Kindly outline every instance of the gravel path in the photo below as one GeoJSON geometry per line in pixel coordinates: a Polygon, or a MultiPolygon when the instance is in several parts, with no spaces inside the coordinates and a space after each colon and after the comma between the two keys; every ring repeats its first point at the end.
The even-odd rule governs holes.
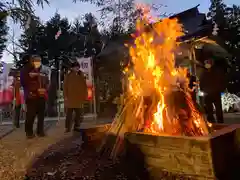
{"type": "Polygon", "coordinates": [[[0,125],[0,139],[4,137],[14,131],[14,129],[12,125],[0,125]]]}
{"type": "MultiPolygon", "coordinates": [[[[1,139],[10,134],[15,130],[17,130],[12,126],[14,125],[9,124],[11,125],[0,125],[0,139],[1,139]]],[[[47,123],[46,121],[44,125],[46,126],[44,127],[45,131],[46,131],[54,125],[55,125],[57,121],[47,121],[47,123]]],[[[25,131],[22,129],[24,129],[24,125],[22,123],[21,128],[21,130],[25,131]]]]}

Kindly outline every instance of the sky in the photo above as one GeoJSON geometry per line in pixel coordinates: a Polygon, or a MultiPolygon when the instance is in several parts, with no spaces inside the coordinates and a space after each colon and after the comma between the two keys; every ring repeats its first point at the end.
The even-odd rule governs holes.
{"type": "MultiPolygon", "coordinates": [[[[56,12],[60,13],[62,17],[66,17],[71,21],[72,21],[76,18],[80,18],[85,14],[90,12],[93,13],[98,18],[100,13],[98,11],[99,9],[95,6],[88,3],[71,3],[71,0],[50,0],[50,6],[46,5],[43,9],[39,7],[35,7],[35,11],[36,15],[40,17],[40,19],[44,22],[50,19],[54,14],[56,12]]],[[[166,14],[174,13],[172,14],[178,13],[185,10],[193,7],[199,4],[200,4],[199,8],[200,12],[206,13],[207,12],[210,5],[210,0],[141,0],[141,2],[160,4],[167,6],[162,8],[162,11],[168,13],[166,14]]],[[[17,39],[20,35],[21,30],[20,29],[18,25],[13,26],[10,21],[9,25],[10,24],[11,25],[10,29],[10,33],[11,35],[14,30],[15,38],[17,39]]],[[[3,55],[2,60],[6,62],[12,62],[13,58],[12,57],[9,53],[5,51],[3,55]]],[[[240,5],[239,0],[225,0],[226,5],[230,5],[235,4],[240,5]]],[[[9,41],[7,49],[11,50],[12,46],[12,42],[11,44],[9,41]]]]}

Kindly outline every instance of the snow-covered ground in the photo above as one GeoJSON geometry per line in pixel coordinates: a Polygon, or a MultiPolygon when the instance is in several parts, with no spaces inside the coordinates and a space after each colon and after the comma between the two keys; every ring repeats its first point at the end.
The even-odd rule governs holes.
{"type": "Polygon", "coordinates": [[[236,111],[240,112],[240,97],[237,96],[237,95],[229,93],[223,93],[221,98],[222,100],[222,105],[224,112],[229,112],[230,110],[235,111],[236,111]]]}

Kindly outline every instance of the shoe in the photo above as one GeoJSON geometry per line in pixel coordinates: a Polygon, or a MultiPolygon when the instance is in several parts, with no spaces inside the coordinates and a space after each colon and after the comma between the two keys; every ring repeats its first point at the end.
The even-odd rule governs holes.
{"type": "Polygon", "coordinates": [[[74,127],[73,131],[77,132],[81,132],[81,129],[78,127],[74,127]]]}
{"type": "Polygon", "coordinates": [[[45,137],[47,135],[44,133],[38,133],[37,136],[40,137],[45,137]]]}
{"type": "Polygon", "coordinates": [[[26,135],[27,139],[31,139],[35,138],[35,135],[33,134],[31,135],[26,135]]]}
{"type": "Polygon", "coordinates": [[[65,129],[65,133],[69,133],[70,131],[70,129],[65,129]]]}
{"type": "Polygon", "coordinates": [[[15,129],[16,128],[20,128],[20,124],[14,124],[15,129]]]}

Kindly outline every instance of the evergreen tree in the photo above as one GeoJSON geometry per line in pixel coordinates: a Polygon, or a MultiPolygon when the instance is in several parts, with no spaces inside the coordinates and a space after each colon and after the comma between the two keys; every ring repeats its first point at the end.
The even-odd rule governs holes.
{"type": "Polygon", "coordinates": [[[34,15],[34,11],[33,7],[35,4],[42,7],[43,9],[44,4],[49,4],[49,0],[33,0],[35,1],[29,0],[15,0],[17,1],[10,0],[0,1],[0,19],[3,18],[7,17],[5,16],[10,16],[14,21],[15,22],[20,22],[23,27],[24,27],[29,17],[30,15],[30,17],[34,15]]]}
{"type": "Polygon", "coordinates": [[[7,38],[6,35],[7,37],[8,28],[6,22],[6,18],[2,18],[4,19],[0,19],[0,60],[2,56],[2,54],[3,52],[6,47],[7,38]]]}
{"type": "Polygon", "coordinates": [[[65,18],[61,18],[60,14],[56,13],[49,21],[47,21],[45,25],[43,25],[39,23],[37,23],[23,33],[19,41],[21,45],[24,49],[26,54],[39,54],[43,56],[44,57],[48,56],[46,57],[48,58],[43,58],[43,64],[50,65],[56,67],[58,67],[58,63],[59,59],[62,55],[63,54],[67,54],[69,51],[69,45],[71,40],[70,33],[70,27],[71,27],[68,21],[69,20],[65,18]],[[60,31],[61,33],[57,39],[55,39],[56,34],[60,31]]]}
{"type": "Polygon", "coordinates": [[[85,56],[94,56],[98,54],[101,50],[102,45],[100,32],[99,32],[97,23],[97,19],[95,18],[93,14],[89,13],[87,13],[86,15],[85,13],[83,24],[84,34],[86,38],[85,41],[85,56]]]}
{"type": "Polygon", "coordinates": [[[226,6],[223,1],[224,0],[211,0],[211,5],[209,9],[208,17],[211,18],[212,24],[216,23],[217,24],[219,29],[218,31],[218,35],[224,42],[225,47],[228,51],[236,56],[236,52],[234,49],[238,48],[239,34],[239,29],[240,23],[239,16],[239,6],[234,5],[231,7],[226,6]]]}
{"type": "Polygon", "coordinates": [[[233,54],[239,57],[240,57],[240,53],[239,51],[240,45],[239,41],[240,43],[240,6],[233,5],[233,6],[228,8],[228,18],[227,16],[228,23],[228,27],[227,44],[232,51],[233,54]]]}
{"type": "Polygon", "coordinates": [[[228,7],[224,4],[223,0],[210,0],[211,3],[208,14],[207,16],[211,18],[212,21],[218,24],[218,26],[224,28],[220,30],[222,30],[225,29],[224,24],[226,27],[227,23],[227,18],[226,20],[227,13],[226,8],[228,7]]]}
{"type": "Polygon", "coordinates": [[[218,35],[217,36],[223,41],[223,45],[226,50],[233,56],[230,60],[231,66],[231,68],[228,74],[228,81],[229,79],[228,90],[231,92],[239,92],[240,90],[240,80],[239,82],[240,74],[240,70],[239,72],[240,64],[240,43],[239,45],[240,37],[240,10],[239,6],[233,5],[232,7],[226,6],[222,0],[211,0],[211,5],[209,9],[208,17],[210,17],[212,21],[212,22],[217,24],[219,29],[218,31],[218,35]]]}
{"type": "Polygon", "coordinates": [[[229,26],[228,31],[228,35],[226,41],[226,43],[228,47],[228,51],[232,54],[233,58],[232,57],[231,63],[232,65],[231,70],[229,73],[229,86],[228,88],[230,92],[235,93],[240,92],[240,42],[240,7],[235,5],[232,5],[234,6],[228,8],[228,14],[229,12],[228,19],[229,26]]]}

